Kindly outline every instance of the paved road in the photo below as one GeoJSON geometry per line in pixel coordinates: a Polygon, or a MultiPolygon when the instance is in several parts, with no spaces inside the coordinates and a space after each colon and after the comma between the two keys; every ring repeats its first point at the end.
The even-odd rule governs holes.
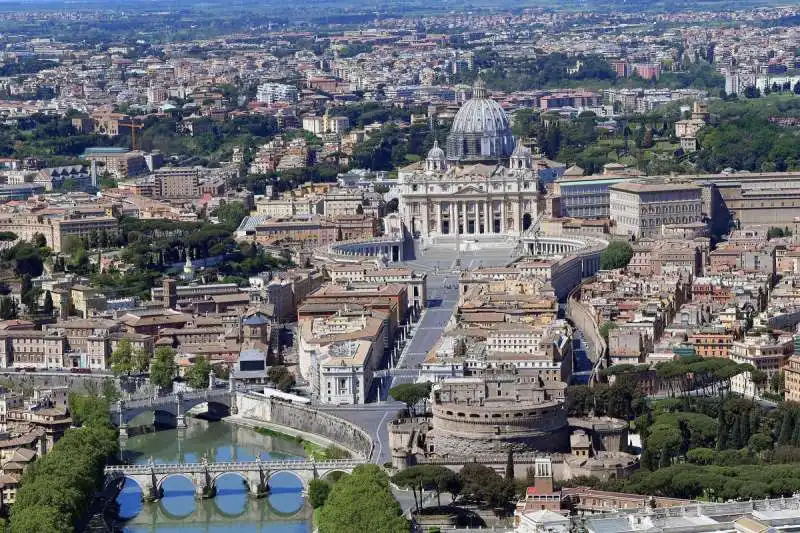
{"type": "Polygon", "coordinates": [[[375,444],[373,456],[373,462],[377,464],[383,464],[391,460],[391,451],[388,445],[388,431],[387,424],[392,421],[397,413],[404,407],[402,403],[393,401],[349,407],[345,406],[339,407],[334,406],[326,407],[320,407],[321,410],[330,413],[347,420],[359,426],[369,433],[375,444]]]}
{"type": "MultiPolygon", "coordinates": [[[[428,293],[427,307],[423,314],[420,323],[415,326],[415,333],[398,364],[398,368],[414,369],[424,360],[428,353],[441,336],[445,327],[454,313],[458,298],[458,262],[465,268],[505,265],[511,260],[510,250],[493,250],[482,252],[464,252],[459,259],[454,249],[432,249],[422,253],[417,259],[403,263],[418,271],[427,273],[428,293]]],[[[359,406],[327,406],[320,409],[351,421],[368,431],[376,443],[373,458],[375,463],[382,464],[390,460],[387,425],[404,406],[386,397],[389,388],[400,383],[412,382],[413,378],[406,376],[385,379],[381,391],[381,398],[385,401],[359,406]]]]}

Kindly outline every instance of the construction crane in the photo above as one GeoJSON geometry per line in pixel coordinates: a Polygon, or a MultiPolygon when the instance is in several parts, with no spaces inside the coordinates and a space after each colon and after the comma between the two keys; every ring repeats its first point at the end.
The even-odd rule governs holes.
{"type": "Polygon", "coordinates": [[[134,151],[138,150],[138,146],[136,134],[136,130],[139,129],[140,130],[144,128],[143,123],[137,122],[134,118],[130,118],[129,122],[119,122],[118,127],[121,128],[125,127],[130,128],[131,134],[131,150],[134,151]]]}

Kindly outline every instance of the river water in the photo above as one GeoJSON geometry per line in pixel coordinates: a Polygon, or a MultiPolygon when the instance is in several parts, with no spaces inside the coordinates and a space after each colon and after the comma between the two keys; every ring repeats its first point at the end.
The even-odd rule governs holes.
{"type": "MultiPolygon", "coordinates": [[[[227,474],[217,479],[217,497],[203,501],[195,500],[193,487],[189,480],[177,475],[164,480],[164,497],[157,503],[141,503],[141,489],[133,481],[127,481],[118,498],[121,523],[125,533],[257,533],[307,533],[311,531],[310,510],[301,493],[302,487],[298,478],[288,473],[279,473],[270,478],[271,493],[265,499],[250,498],[242,478],[234,474],[227,474]]],[[[183,430],[164,430],[128,438],[123,444],[124,459],[132,463],[147,463],[150,457],[157,463],[199,462],[205,454],[209,461],[253,461],[258,456],[265,460],[283,458],[296,458],[305,456],[302,446],[291,440],[262,435],[250,429],[237,427],[225,422],[211,422],[187,418],[187,428],[183,430]]]]}

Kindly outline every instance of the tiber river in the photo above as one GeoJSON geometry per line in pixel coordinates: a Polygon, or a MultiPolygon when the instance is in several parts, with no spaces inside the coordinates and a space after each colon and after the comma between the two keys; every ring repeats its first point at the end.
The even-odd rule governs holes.
{"type": "MultiPolygon", "coordinates": [[[[226,474],[217,480],[217,495],[212,499],[200,501],[195,499],[192,484],[188,479],[175,475],[164,481],[164,497],[157,503],[141,503],[141,489],[133,482],[128,480],[118,498],[121,525],[126,533],[227,533],[231,532],[242,533],[266,532],[271,533],[307,533],[311,531],[310,508],[303,499],[300,480],[290,473],[279,473],[270,478],[271,494],[264,499],[254,499],[249,496],[241,477],[234,474],[226,474]]],[[[254,461],[258,455],[265,460],[280,458],[296,458],[305,456],[304,449],[293,441],[262,435],[250,429],[237,427],[225,422],[211,422],[187,418],[187,430],[165,430],[128,438],[124,448],[125,460],[134,463],[146,463],[151,456],[156,463],[200,462],[204,453],[210,462],[239,461],[254,461]]]]}

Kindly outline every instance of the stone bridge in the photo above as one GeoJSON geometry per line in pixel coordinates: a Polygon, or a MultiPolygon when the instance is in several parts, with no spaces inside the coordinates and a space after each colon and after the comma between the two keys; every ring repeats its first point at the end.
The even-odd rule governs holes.
{"type": "Polygon", "coordinates": [[[174,420],[178,428],[186,427],[185,420],[185,413],[193,407],[207,403],[210,412],[217,412],[222,416],[229,414],[236,409],[235,391],[227,389],[209,389],[189,392],[182,392],[154,397],[148,397],[119,401],[110,408],[112,422],[118,426],[122,436],[127,435],[128,424],[137,416],[146,412],[153,413],[156,421],[166,416],[170,422],[174,420]]]}
{"type": "Polygon", "coordinates": [[[163,482],[171,476],[181,476],[190,480],[194,487],[196,497],[200,499],[215,497],[217,479],[223,475],[232,473],[241,476],[246,483],[251,494],[257,497],[266,496],[269,492],[269,479],[274,475],[285,472],[295,475],[302,483],[303,491],[307,492],[310,481],[316,478],[324,479],[333,472],[351,473],[354,468],[367,462],[363,460],[334,460],[317,462],[313,460],[294,460],[210,463],[204,458],[201,463],[175,464],[156,464],[152,462],[142,465],[129,465],[107,466],[105,472],[106,485],[118,483],[122,480],[132,480],[141,488],[144,500],[153,501],[160,500],[163,495],[163,482]]]}

